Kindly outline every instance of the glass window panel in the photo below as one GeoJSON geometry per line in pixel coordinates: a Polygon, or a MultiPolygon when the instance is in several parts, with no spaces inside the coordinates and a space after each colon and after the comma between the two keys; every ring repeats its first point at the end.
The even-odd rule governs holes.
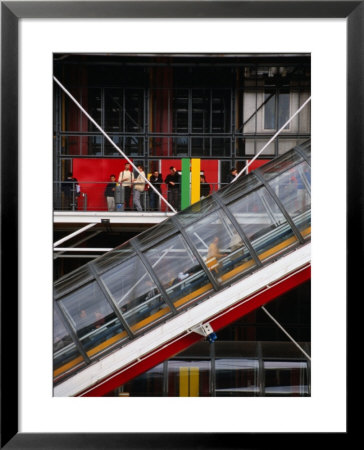
{"type": "Polygon", "coordinates": [[[148,248],[154,244],[157,244],[163,239],[172,233],[176,231],[176,227],[170,219],[167,219],[159,224],[145,231],[137,236],[136,239],[138,239],[142,249],[148,248]]]}
{"type": "Polygon", "coordinates": [[[132,156],[143,156],[144,154],[144,138],[134,137],[125,137],[124,146],[124,151],[127,155],[132,156]]]}
{"type": "Polygon", "coordinates": [[[211,362],[207,360],[197,360],[172,360],[168,361],[168,396],[191,397],[206,396],[210,396],[210,382],[211,362]]]}
{"type": "MultiPolygon", "coordinates": [[[[272,92],[266,91],[264,95],[264,101],[267,101],[264,105],[264,129],[268,130],[272,130],[279,129],[286,123],[290,116],[290,92],[281,92],[277,95],[272,92]],[[277,116],[277,111],[278,113],[278,119],[277,116]]],[[[284,129],[289,129],[291,124],[288,124],[284,129]]]]}
{"type": "Polygon", "coordinates": [[[86,264],[66,275],[58,280],[54,284],[54,293],[56,297],[63,295],[80,285],[85,283],[93,278],[93,276],[88,265],[86,264]]]}
{"type": "Polygon", "coordinates": [[[75,329],[80,340],[88,354],[91,357],[100,352],[106,349],[110,341],[110,345],[119,340],[127,337],[127,335],[108,302],[95,281],[89,283],[71,294],[59,300],[59,304],[63,309],[75,329]]]}
{"type": "Polygon", "coordinates": [[[230,90],[212,90],[212,116],[211,120],[212,122],[212,126],[211,133],[226,133],[231,131],[231,110],[230,106],[231,102],[230,95],[230,90]]]}
{"type": "MultiPolygon", "coordinates": [[[[121,156],[121,154],[105,137],[104,139],[104,154],[108,156],[121,156]]],[[[125,151],[123,147],[123,140],[121,137],[117,136],[109,136],[118,148],[125,151]]]]}
{"type": "Polygon", "coordinates": [[[251,176],[247,176],[245,171],[237,180],[225,186],[223,190],[219,192],[219,194],[225,203],[229,203],[236,198],[241,197],[245,192],[249,192],[257,187],[262,184],[256,177],[251,176]]]}
{"type": "MultiPolygon", "coordinates": [[[[101,89],[97,88],[89,88],[86,96],[85,93],[82,98],[82,106],[100,127],[101,125],[102,127],[101,116],[102,111],[101,106],[101,89]]],[[[91,132],[99,131],[93,123],[89,120],[87,118],[83,113],[82,115],[87,121],[88,127],[88,131],[91,132]]],[[[82,125],[82,131],[86,131],[82,125]]]]}
{"type": "Polygon", "coordinates": [[[285,218],[264,187],[254,191],[233,203],[228,206],[250,241],[262,261],[269,258],[292,245],[296,243],[297,239],[294,235],[292,230],[285,218]]]}
{"type": "Polygon", "coordinates": [[[123,103],[123,89],[111,89],[105,88],[105,130],[108,132],[121,132],[124,130],[123,103]]]}
{"type": "Polygon", "coordinates": [[[220,156],[231,157],[231,139],[229,138],[212,138],[211,141],[211,150],[212,156],[220,156]]]}
{"type": "Polygon", "coordinates": [[[173,155],[182,157],[183,156],[188,156],[189,151],[188,150],[188,137],[186,136],[180,136],[178,137],[172,138],[172,147],[173,155]]]}
{"type": "Polygon", "coordinates": [[[144,105],[143,90],[139,89],[125,89],[125,131],[135,133],[143,131],[144,127],[144,105]]]}
{"type": "Polygon", "coordinates": [[[215,360],[216,380],[216,396],[220,397],[227,396],[257,396],[259,393],[259,389],[258,374],[259,364],[257,360],[225,358],[215,360]]]}
{"type": "Polygon", "coordinates": [[[85,363],[77,348],[73,342],[71,337],[64,325],[55,307],[53,310],[54,314],[53,327],[53,368],[55,377],[83,363],[85,363]]]}
{"type": "Polygon", "coordinates": [[[163,368],[163,364],[159,364],[143,374],[136,377],[123,385],[119,389],[119,396],[142,397],[159,397],[163,396],[163,379],[164,373],[163,368]]]}
{"type": "Polygon", "coordinates": [[[61,136],[61,155],[69,155],[88,156],[86,155],[101,156],[102,154],[102,148],[103,138],[100,134],[100,136],[61,136]]]}
{"type": "MultiPolygon", "coordinates": [[[[61,124],[61,130],[66,132],[81,131],[88,131],[87,125],[84,121],[85,116],[84,115],[76,104],[62,91],[62,95],[61,106],[64,119],[61,124]]],[[[78,88],[74,88],[70,90],[71,95],[80,103],[82,103],[81,94],[81,90],[78,88]]]]}
{"type": "Polygon", "coordinates": [[[194,156],[199,157],[206,156],[210,156],[210,147],[211,139],[209,138],[204,138],[201,137],[197,138],[192,138],[191,141],[191,155],[194,156]]]}
{"type": "MultiPolygon", "coordinates": [[[[278,129],[280,129],[288,120],[290,116],[290,94],[286,92],[280,92],[278,99],[278,129]]],[[[290,128],[290,124],[289,124],[283,129],[288,129],[290,128]]]]}
{"type": "Polygon", "coordinates": [[[179,89],[173,91],[173,124],[172,133],[183,133],[188,134],[188,90],[179,89]]]}
{"type": "Polygon", "coordinates": [[[172,142],[171,138],[163,137],[155,137],[149,139],[149,156],[172,156],[172,142]]]}
{"type": "Polygon", "coordinates": [[[171,133],[172,123],[173,118],[171,111],[171,100],[172,96],[171,92],[167,89],[151,89],[151,116],[149,119],[150,131],[157,133],[171,133]]]}
{"type": "Polygon", "coordinates": [[[261,117],[262,113],[259,107],[264,101],[262,98],[263,95],[261,91],[257,91],[250,89],[246,89],[240,96],[241,100],[238,107],[238,111],[240,118],[238,124],[238,128],[239,132],[246,133],[257,133],[257,122],[261,123],[262,121],[261,117]],[[259,105],[258,102],[258,97],[259,99],[259,105]]]}
{"type": "Polygon", "coordinates": [[[307,362],[291,361],[264,361],[265,393],[266,396],[308,396],[309,392],[307,370],[307,362]]]}
{"type": "Polygon", "coordinates": [[[306,162],[302,162],[302,163],[292,168],[288,171],[283,173],[270,181],[270,185],[276,193],[288,213],[300,231],[306,236],[310,234],[311,217],[310,213],[311,207],[310,184],[310,168],[306,162]]]}
{"type": "Polygon", "coordinates": [[[197,202],[183,210],[183,212],[179,214],[178,218],[185,229],[188,225],[197,221],[204,217],[211,212],[218,209],[218,205],[213,197],[209,196],[202,200],[204,201],[197,202]]]}
{"type": "Polygon", "coordinates": [[[179,235],[175,235],[150,249],[145,254],[154,271],[167,292],[170,298],[177,308],[182,308],[190,302],[204,295],[213,288],[205,273],[188,247],[183,238],[179,235]]]}
{"type": "Polygon", "coordinates": [[[87,144],[87,154],[90,155],[97,156],[101,156],[102,154],[102,146],[104,138],[100,135],[101,136],[88,136],[82,137],[82,142],[83,146],[87,144]]]}
{"type": "Polygon", "coordinates": [[[61,154],[64,155],[80,155],[81,153],[81,138],[78,136],[62,136],[61,141],[61,154]]]}
{"type": "Polygon", "coordinates": [[[205,133],[210,132],[210,124],[211,122],[210,117],[211,105],[210,107],[211,99],[210,89],[192,89],[192,133],[205,133]]]}
{"type": "Polygon", "coordinates": [[[250,254],[245,246],[236,230],[226,215],[221,210],[213,213],[201,219],[196,223],[185,229],[211,273],[219,283],[224,283],[229,281],[233,278],[251,268],[254,264],[250,254]]]}
{"type": "Polygon", "coordinates": [[[170,312],[170,310],[162,298],[156,286],[137,255],[130,258],[126,261],[114,267],[110,270],[102,275],[102,279],[115,300],[119,308],[132,331],[137,332],[170,312]]]}
{"type": "Polygon", "coordinates": [[[271,94],[273,93],[266,92],[264,96],[265,103],[264,108],[264,128],[267,129],[272,129],[272,130],[276,128],[276,96],[271,94]]]}
{"type": "Polygon", "coordinates": [[[131,256],[135,253],[134,249],[131,247],[129,243],[126,243],[108,252],[94,260],[93,264],[99,274],[100,273],[104,272],[125,259],[131,256]]]}

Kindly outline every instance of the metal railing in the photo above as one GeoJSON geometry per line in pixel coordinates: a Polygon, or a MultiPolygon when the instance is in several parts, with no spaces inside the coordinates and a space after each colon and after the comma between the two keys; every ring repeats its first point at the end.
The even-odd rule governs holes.
{"type": "MultiPolygon", "coordinates": [[[[115,183],[115,189],[114,193],[111,197],[107,195],[106,188],[110,182],[88,180],[84,181],[71,182],[63,181],[54,182],[54,211],[104,211],[115,212],[138,211],[134,203],[133,188],[128,198],[124,186],[115,183]],[[128,200],[127,204],[124,202],[128,200]]],[[[142,192],[140,201],[143,212],[167,212],[168,207],[156,194],[155,192],[146,185],[147,189],[142,192]]],[[[228,183],[208,183],[209,187],[209,196],[228,183]]],[[[166,185],[162,184],[160,190],[162,197],[168,200],[168,189],[166,185]]],[[[180,188],[179,190],[177,210],[181,210],[181,199],[180,188]]],[[[201,188],[200,194],[200,199],[205,198],[204,189],[201,188]]]]}

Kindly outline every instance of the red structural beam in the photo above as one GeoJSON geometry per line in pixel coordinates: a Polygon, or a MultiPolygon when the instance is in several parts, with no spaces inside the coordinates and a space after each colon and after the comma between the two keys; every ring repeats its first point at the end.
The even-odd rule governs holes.
{"type": "MultiPolygon", "coordinates": [[[[194,344],[203,339],[200,334],[188,332],[181,335],[165,344],[152,352],[144,356],[138,361],[110,375],[90,388],[78,394],[78,396],[86,396],[95,397],[102,396],[122,385],[146,371],[177,354],[194,344]]],[[[259,290],[250,296],[245,298],[208,320],[214,331],[217,331],[236,321],[256,309],[264,305],[294,288],[307,281],[311,278],[311,265],[309,264],[304,267],[259,290]]]]}

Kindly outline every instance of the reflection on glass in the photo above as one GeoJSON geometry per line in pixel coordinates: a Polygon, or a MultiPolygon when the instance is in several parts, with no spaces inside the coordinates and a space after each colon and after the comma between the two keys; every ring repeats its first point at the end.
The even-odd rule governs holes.
{"type": "Polygon", "coordinates": [[[54,287],[55,296],[59,296],[66,293],[72,289],[73,290],[79,284],[83,284],[92,278],[92,274],[88,265],[87,264],[80,267],[58,280],[54,287]]]}
{"type": "Polygon", "coordinates": [[[308,396],[309,392],[307,376],[307,362],[291,361],[264,361],[265,391],[265,396],[308,396]]]}
{"type": "Polygon", "coordinates": [[[225,396],[255,396],[259,394],[258,372],[259,366],[259,361],[252,359],[223,358],[215,360],[216,380],[216,396],[222,397],[225,396]]]}
{"type": "Polygon", "coordinates": [[[187,233],[212,274],[219,283],[224,283],[239,274],[252,267],[254,263],[248,251],[242,241],[237,231],[223,211],[219,210],[211,214],[202,218],[196,223],[186,228],[187,233]]]}
{"type": "Polygon", "coordinates": [[[266,181],[268,181],[277,176],[278,174],[288,170],[298,163],[302,161],[302,157],[295,152],[291,151],[274,160],[271,161],[260,167],[262,174],[266,181]]]}
{"type": "Polygon", "coordinates": [[[205,396],[210,396],[210,386],[209,382],[210,378],[211,364],[210,360],[170,360],[168,363],[168,396],[192,397],[205,396]]]}
{"type": "Polygon", "coordinates": [[[291,228],[273,200],[265,188],[260,188],[228,206],[241,226],[261,260],[266,259],[297,242],[297,240],[291,228]]]}
{"type": "Polygon", "coordinates": [[[130,244],[126,244],[118,247],[108,252],[94,260],[93,264],[99,274],[109,269],[124,260],[128,257],[135,253],[130,244]]]}
{"type": "Polygon", "coordinates": [[[183,210],[183,214],[180,214],[178,218],[181,224],[185,227],[203,218],[212,211],[218,208],[217,204],[212,196],[210,196],[200,201],[195,203],[183,210]]]}
{"type": "Polygon", "coordinates": [[[170,312],[169,308],[166,304],[161,296],[159,291],[140,260],[138,256],[133,256],[102,275],[102,279],[115,300],[120,310],[131,329],[135,332],[148,325],[170,312]]]}
{"type": "Polygon", "coordinates": [[[54,376],[57,376],[83,362],[83,358],[79,354],[78,350],[73,342],[71,337],[62,322],[55,308],[54,307],[53,336],[53,362],[54,376]]]}
{"type": "Polygon", "coordinates": [[[148,371],[140,375],[129,381],[119,388],[118,396],[145,397],[158,397],[163,396],[163,364],[161,364],[156,366],[148,371]]]}
{"type": "Polygon", "coordinates": [[[114,337],[113,342],[126,336],[121,324],[95,281],[87,284],[71,294],[66,296],[59,302],[76,331],[77,335],[90,357],[105,349],[103,343],[114,337]]]}
{"type": "Polygon", "coordinates": [[[209,282],[205,273],[183,239],[180,235],[176,235],[151,248],[145,254],[164,288],[176,307],[182,307],[192,300],[197,298],[211,290],[212,286],[209,282]]]}
{"type": "Polygon", "coordinates": [[[270,181],[270,185],[277,194],[280,200],[297,227],[305,237],[310,234],[310,211],[311,207],[310,184],[310,168],[306,162],[304,162],[279,175],[270,181]]]}

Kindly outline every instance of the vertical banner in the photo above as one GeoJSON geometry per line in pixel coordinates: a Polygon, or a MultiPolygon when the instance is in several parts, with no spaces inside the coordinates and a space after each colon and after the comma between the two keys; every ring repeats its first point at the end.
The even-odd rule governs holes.
{"type": "Polygon", "coordinates": [[[181,211],[190,205],[190,159],[184,158],[182,159],[181,182],[181,211]]]}
{"type": "Polygon", "coordinates": [[[200,180],[201,168],[200,159],[191,159],[191,204],[193,204],[199,201],[200,199],[200,180]]]}

